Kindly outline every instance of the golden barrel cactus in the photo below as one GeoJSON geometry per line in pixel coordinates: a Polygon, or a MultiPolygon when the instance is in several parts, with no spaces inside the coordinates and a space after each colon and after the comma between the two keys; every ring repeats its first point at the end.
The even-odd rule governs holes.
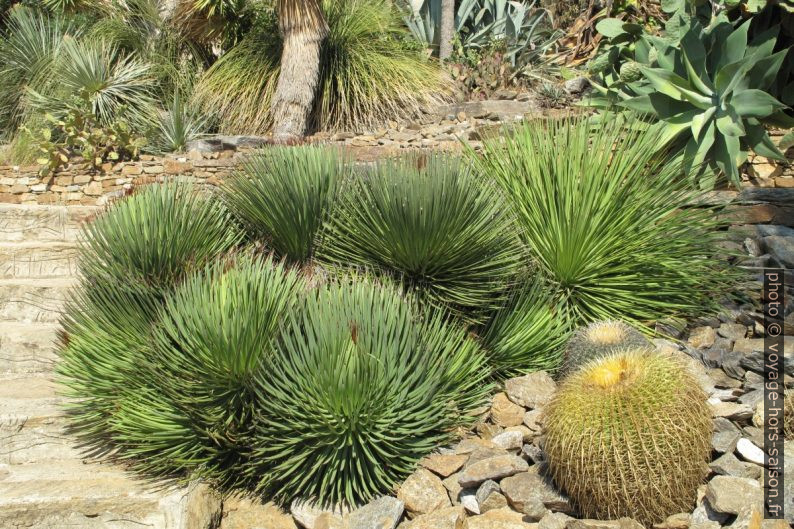
{"type": "Polygon", "coordinates": [[[631,517],[648,526],[678,512],[690,512],[694,506],[697,486],[703,481],[711,447],[712,421],[705,394],[685,367],[673,358],[644,348],[618,352],[585,365],[566,379],[546,409],[546,449],[551,475],[556,484],[568,494],[582,516],[604,520],[631,517]]]}
{"type": "Polygon", "coordinates": [[[650,343],[644,335],[624,322],[615,320],[595,321],[577,330],[571,337],[567,344],[563,366],[563,372],[570,373],[588,362],[599,359],[621,350],[644,348],[650,347],[650,343]]]}

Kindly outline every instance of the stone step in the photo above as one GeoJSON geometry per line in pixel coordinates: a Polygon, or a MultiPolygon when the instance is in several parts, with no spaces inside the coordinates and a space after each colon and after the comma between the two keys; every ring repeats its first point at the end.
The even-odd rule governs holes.
{"type": "Polygon", "coordinates": [[[19,279],[0,279],[0,322],[33,322],[54,323],[58,322],[70,289],[77,281],[73,278],[19,279]]]}
{"type": "Polygon", "coordinates": [[[77,251],[73,242],[34,241],[30,242],[0,242],[0,278],[4,279],[17,278],[45,278],[74,276],[77,271],[77,251]]]}
{"type": "Polygon", "coordinates": [[[93,463],[85,464],[78,460],[68,460],[56,463],[39,463],[24,465],[0,465],[0,527],[35,529],[128,529],[144,527],[159,529],[209,529],[217,523],[221,513],[221,500],[204,484],[192,484],[187,487],[163,489],[162,485],[146,484],[113,465],[93,463]]]}
{"type": "Polygon", "coordinates": [[[56,347],[60,326],[53,323],[30,323],[0,322],[0,375],[16,374],[44,373],[53,371],[54,363],[57,358],[56,347]]]}
{"type": "Polygon", "coordinates": [[[85,222],[91,220],[100,209],[95,207],[20,205],[0,204],[0,242],[25,241],[76,241],[85,222]]]}

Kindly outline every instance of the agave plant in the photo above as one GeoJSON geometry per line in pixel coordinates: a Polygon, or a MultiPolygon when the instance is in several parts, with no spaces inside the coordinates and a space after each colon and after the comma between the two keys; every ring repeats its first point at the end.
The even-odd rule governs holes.
{"type": "Polygon", "coordinates": [[[122,404],[111,420],[114,440],[124,448],[121,457],[134,461],[139,469],[158,475],[174,474],[184,470],[199,471],[225,485],[240,482],[240,468],[256,410],[253,384],[265,358],[272,353],[273,342],[278,334],[280,322],[288,317],[300,291],[301,283],[296,271],[246,254],[230,262],[221,261],[210,265],[202,272],[189,278],[168,297],[152,332],[152,346],[146,363],[130,376],[132,387],[148,387],[149,391],[136,395],[125,395],[122,404]]]}
{"type": "Polygon", "coordinates": [[[707,257],[722,254],[717,243],[720,222],[711,209],[687,207],[699,196],[680,176],[680,161],[658,151],[660,132],[625,126],[623,121],[606,116],[599,120],[592,118],[535,121],[516,127],[507,137],[486,141],[482,157],[474,156],[484,178],[494,178],[508,196],[521,228],[520,232],[531,253],[542,277],[551,285],[555,296],[574,325],[602,319],[621,319],[640,325],[670,315],[693,315],[716,309],[717,293],[727,295],[734,286],[735,274],[720,260],[707,257]]]}
{"type": "Polygon", "coordinates": [[[338,206],[330,216],[323,232],[318,257],[323,261],[341,268],[352,266],[380,270],[403,282],[408,288],[418,290],[421,297],[437,307],[444,307],[473,320],[479,319],[483,312],[500,306],[506,289],[514,280],[522,265],[522,249],[515,235],[514,219],[496,188],[476,178],[465,164],[453,158],[431,157],[381,163],[368,174],[350,181],[340,196],[338,206]]]}
{"type": "Polygon", "coordinates": [[[446,324],[439,313],[424,313],[392,287],[362,280],[328,285],[309,295],[295,318],[288,321],[273,354],[259,372],[257,390],[261,413],[254,436],[250,473],[261,477],[260,487],[281,501],[309,497],[323,504],[345,503],[351,506],[388,492],[415,468],[417,461],[440,444],[452,440],[455,427],[470,422],[472,410],[487,397],[485,358],[462,328],[446,324]]]}
{"type": "MultiPolygon", "coordinates": [[[[762,33],[748,43],[749,20],[736,28],[723,17],[716,17],[708,27],[704,27],[694,18],[679,20],[676,26],[679,35],[672,37],[669,22],[667,38],[639,35],[631,50],[635,60],[624,61],[617,74],[614,67],[603,74],[605,86],[595,85],[607,99],[595,100],[595,104],[615,103],[659,120],[660,126],[664,131],[663,143],[674,141],[684,146],[685,172],[699,177],[701,187],[712,188],[720,171],[735,185],[740,185],[739,165],[744,162],[748,149],[772,159],[784,159],[783,155],[768,137],[763,123],[774,121],[785,124],[791,122],[781,111],[786,106],[767,93],[775,79],[787,53],[786,49],[774,52],[777,34],[776,27],[762,33]],[[717,171],[699,171],[703,166],[710,166],[717,171]]],[[[604,56],[607,63],[617,61],[623,52],[612,46],[604,56]]],[[[618,38],[630,31],[624,26],[607,28],[618,38]]]]}
{"type": "Polygon", "coordinates": [[[533,371],[544,370],[553,373],[560,368],[567,336],[570,331],[568,316],[563,312],[565,307],[557,307],[547,288],[540,282],[526,283],[515,290],[506,306],[496,312],[485,328],[482,338],[483,344],[488,354],[490,365],[495,375],[501,378],[520,376],[533,371]]]}
{"type": "Polygon", "coordinates": [[[295,262],[304,262],[313,256],[316,235],[331,207],[338,183],[345,177],[349,167],[335,150],[317,147],[272,148],[265,153],[247,160],[241,173],[226,182],[221,191],[228,208],[243,226],[250,239],[262,241],[279,255],[295,262]]]}
{"type": "Polygon", "coordinates": [[[85,228],[85,240],[79,251],[79,264],[83,275],[93,281],[111,281],[120,283],[144,285],[165,293],[194,269],[203,267],[206,263],[233,247],[240,239],[240,234],[230,221],[229,215],[219,202],[212,200],[188,184],[177,182],[166,184],[149,186],[120,201],[85,228]]]}

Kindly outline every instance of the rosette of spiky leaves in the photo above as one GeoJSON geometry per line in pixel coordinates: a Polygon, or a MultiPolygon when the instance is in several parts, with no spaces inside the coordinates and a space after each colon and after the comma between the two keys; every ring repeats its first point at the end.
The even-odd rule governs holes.
{"type": "Polygon", "coordinates": [[[85,228],[83,241],[79,250],[79,264],[82,274],[90,280],[115,281],[122,283],[143,285],[165,292],[193,269],[201,269],[206,263],[234,246],[242,238],[222,204],[188,184],[180,182],[147,186],[118,201],[85,228]]]}
{"type": "Polygon", "coordinates": [[[568,319],[560,307],[555,306],[555,301],[541,282],[531,282],[515,289],[506,305],[497,311],[485,328],[482,338],[494,374],[502,378],[508,378],[539,370],[554,372],[559,368],[566,338],[569,332],[568,319]]]}
{"type": "Polygon", "coordinates": [[[132,383],[149,356],[149,346],[152,322],[156,319],[160,306],[160,295],[142,285],[117,281],[87,283],[83,281],[67,304],[62,320],[63,327],[57,367],[58,380],[66,389],[66,394],[72,398],[68,406],[69,416],[80,435],[94,445],[107,447],[107,438],[113,434],[108,423],[118,407],[124,391],[136,391],[146,386],[146,382],[132,383]]]}
{"type": "Polygon", "coordinates": [[[644,350],[622,352],[587,364],[564,381],[552,401],[544,410],[546,439],[544,445],[552,478],[569,496],[582,516],[597,519],[632,518],[647,526],[660,522],[672,513],[690,511],[695,502],[698,487],[705,477],[705,466],[711,454],[712,420],[705,394],[689,372],[673,358],[644,350]]]}
{"type": "Polygon", "coordinates": [[[578,329],[572,335],[565,348],[565,357],[563,367],[566,372],[571,372],[593,360],[599,359],[621,350],[645,348],[651,345],[647,338],[639,331],[624,322],[617,320],[604,320],[593,322],[578,329]]]}
{"type": "Polygon", "coordinates": [[[488,392],[486,359],[476,344],[461,327],[447,323],[441,313],[421,311],[394,288],[359,278],[353,283],[328,284],[306,298],[302,311],[287,323],[275,351],[259,372],[258,390],[261,416],[254,435],[251,473],[262,477],[260,487],[281,501],[312,498],[323,504],[340,502],[354,505],[392,490],[394,485],[413,471],[418,460],[452,438],[456,427],[471,422],[473,410],[482,404],[488,392]]]}
{"type": "Polygon", "coordinates": [[[272,344],[279,331],[279,323],[288,317],[300,290],[299,275],[282,264],[275,265],[270,257],[264,260],[245,255],[229,262],[222,261],[209,265],[206,270],[187,279],[168,297],[153,332],[151,356],[146,366],[140,366],[139,376],[148,381],[152,391],[145,395],[130,395],[113,419],[116,440],[125,449],[120,457],[129,458],[141,469],[153,474],[170,474],[185,469],[197,470],[224,485],[234,484],[241,478],[240,465],[256,405],[253,387],[255,377],[263,362],[271,353],[272,344]],[[176,426],[167,432],[170,422],[176,426]],[[165,430],[158,433],[156,424],[165,430]]]}
{"type": "Polygon", "coordinates": [[[241,172],[225,183],[221,190],[228,208],[242,225],[249,238],[263,242],[280,256],[295,262],[305,262],[313,256],[316,234],[327,215],[335,195],[337,184],[349,170],[340,153],[333,149],[308,146],[304,147],[284,147],[271,149],[246,161],[241,172]]]}
{"type": "Polygon", "coordinates": [[[602,319],[621,319],[637,325],[669,315],[691,315],[717,308],[717,294],[727,295],[734,288],[736,275],[723,260],[706,258],[722,254],[718,241],[718,228],[723,224],[713,209],[689,207],[700,195],[680,177],[680,163],[658,149],[659,131],[624,126],[618,118],[604,117],[533,121],[517,127],[505,137],[485,142],[483,156],[472,156],[480,165],[483,178],[495,178],[509,198],[526,242],[541,274],[564,303],[574,325],[602,319]]]}
{"type": "Polygon", "coordinates": [[[380,270],[403,282],[408,288],[416,289],[423,299],[438,307],[443,307],[472,320],[480,319],[484,311],[498,308],[503,300],[505,290],[514,280],[522,264],[522,252],[513,217],[497,188],[490,182],[475,177],[467,165],[455,158],[440,156],[409,158],[381,163],[365,174],[351,180],[340,194],[338,204],[326,224],[318,253],[320,259],[339,266],[352,266],[380,270]]]}

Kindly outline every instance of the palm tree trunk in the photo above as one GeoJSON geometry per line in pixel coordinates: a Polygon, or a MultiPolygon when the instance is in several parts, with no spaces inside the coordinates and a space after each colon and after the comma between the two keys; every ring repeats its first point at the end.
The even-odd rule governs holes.
{"type": "Polygon", "coordinates": [[[454,34],[455,0],[441,0],[441,15],[439,35],[439,59],[443,61],[449,58],[452,52],[452,42],[454,34]]]}
{"type": "Polygon", "coordinates": [[[294,143],[305,135],[319,79],[321,45],[329,30],[318,0],[278,0],[277,4],[279,28],[283,42],[279,79],[272,101],[272,112],[274,121],[273,141],[277,143],[294,143]]]}

